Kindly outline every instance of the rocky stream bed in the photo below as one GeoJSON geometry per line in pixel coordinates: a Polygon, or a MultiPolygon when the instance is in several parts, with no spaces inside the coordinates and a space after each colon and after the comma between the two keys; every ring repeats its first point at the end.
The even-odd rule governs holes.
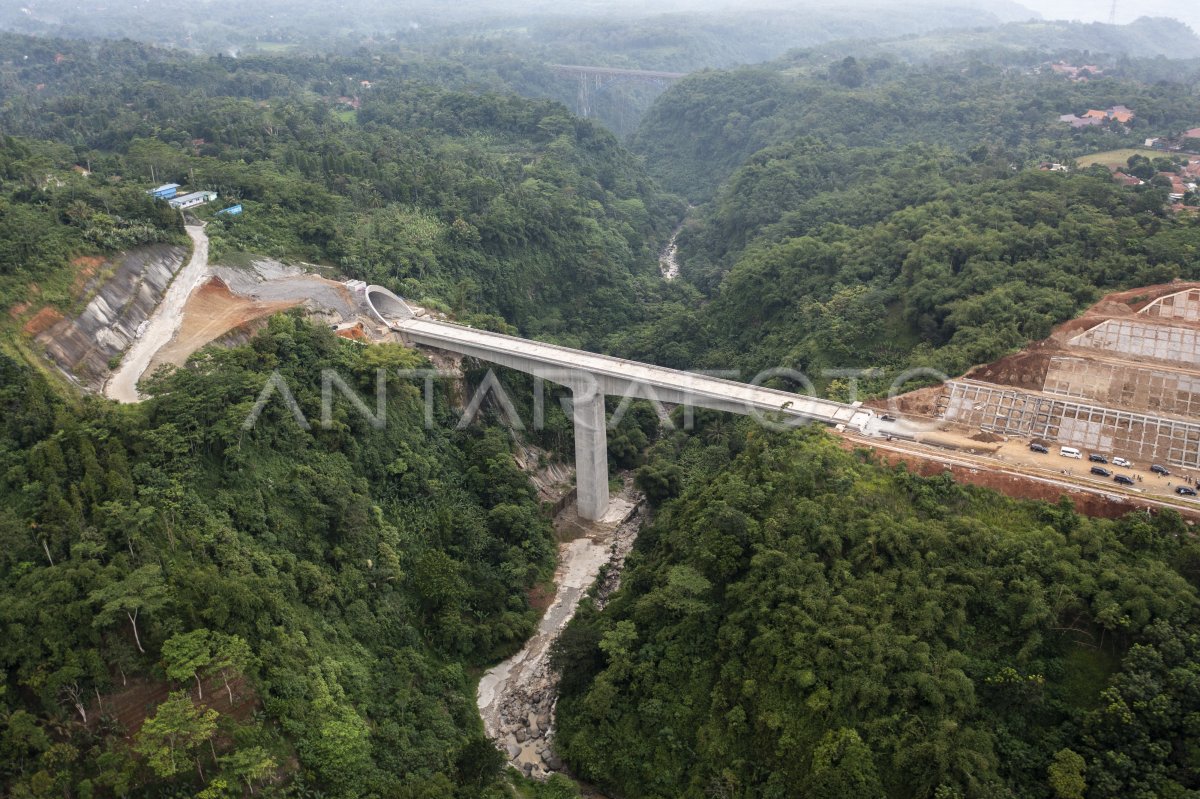
{"type": "Polygon", "coordinates": [[[600,577],[594,593],[601,606],[619,586],[622,567],[644,520],[644,502],[627,477],[621,493],[611,501],[607,515],[600,522],[585,522],[577,518],[571,505],[554,520],[559,542],[559,561],[554,580],[557,590],[534,635],[517,654],[488,671],[478,684],[477,701],[487,734],[507,756],[510,764],[527,776],[540,780],[563,769],[563,764],[553,750],[553,739],[558,677],[549,666],[550,647],[573,616],[581,600],[600,577]]]}

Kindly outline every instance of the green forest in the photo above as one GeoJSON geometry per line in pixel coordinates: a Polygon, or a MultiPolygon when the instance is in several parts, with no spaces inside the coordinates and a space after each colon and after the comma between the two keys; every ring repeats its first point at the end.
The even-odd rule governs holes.
{"type": "MultiPolygon", "coordinates": [[[[823,369],[877,367],[862,389],[880,395],[895,374],[919,366],[954,374],[1021,348],[1112,290],[1200,276],[1200,222],[1173,207],[1155,173],[1178,168],[1169,158],[1130,164],[1153,178],[1144,187],[1120,187],[1105,167],[1040,169],[1200,126],[1196,63],[1082,52],[1115,41],[1106,27],[932,31],[1021,18],[965,4],[939,26],[879,17],[877,35],[919,34],[904,47],[828,41],[865,33],[856,17],[833,13],[802,42],[794,26],[762,40],[771,16],[747,16],[716,51],[721,18],[578,23],[546,17],[518,33],[492,22],[365,43],[351,24],[321,33],[322,17],[301,14],[250,42],[260,11],[198,28],[187,50],[79,36],[83,28],[25,19],[20,27],[55,39],[0,32],[0,795],[16,797],[203,797],[577,799],[581,789],[562,775],[540,784],[520,778],[484,734],[474,696],[479,676],[530,638],[556,564],[553,525],[513,452],[530,441],[562,461],[573,454],[569,418],[551,403],[549,429],[519,437],[489,416],[460,431],[456,386],[439,383],[429,429],[421,383],[395,373],[431,364],[415,349],[351,344],[297,311],[277,315],[244,344],[210,347],[145,381],[146,401],[124,406],[84,393],[49,364],[25,326],[41,308],[72,316],[91,298],[78,264],[155,243],[188,246],[181,216],[145,193],[164,181],[220,192],[220,205],[196,209],[221,264],[267,256],[382,285],[462,323],[683,369],[800,369],[834,399],[848,389],[823,369]],[[637,67],[683,69],[773,58],[756,66],[697,70],[612,126],[573,115],[546,62],[552,54],[637,67]],[[338,398],[330,425],[319,425],[326,368],[369,397],[383,369],[388,399],[382,430],[338,398]],[[1042,68],[1048,59],[1094,57],[1110,74],[1074,83],[1042,68]],[[1074,130],[1057,117],[1123,103],[1135,120],[1074,130]],[[278,399],[245,425],[270,379],[294,394],[305,425],[278,399]],[[676,228],[681,277],[664,282],[657,261],[676,228]],[[338,46],[307,51],[323,34],[338,46]]],[[[817,429],[774,434],[714,412],[685,433],[639,407],[608,437],[612,476],[631,471],[652,509],[610,605],[585,604],[553,650],[562,678],[554,745],[573,774],[614,798],[1187,799],[1200,793],[1200,543],[1177,513],[1088,519],[1064,503],[1025,502],[891,467],[817,429]]],[[[1120,29],[1139,42],[1155,38],[1156,22],[1120,29]]]]}
{"type": "MultiPolygon", "coordinates": [[[[653,318],[614,337],[612,346],[632,356],[680,367],[736,368],[747,374],[783,364],[803,370],[819,384],[822,369],[871,366],[892,374],[917,365],[955,375],[1039,339],[1114,288],[1200,277],[1200,230],[1193,217],[1168,211],[1166,191],[1155,183],[1131,190],[1118,186],[1103,166],[1064,172],[1039,171],[1035,165],[1120,146],[1144,131],[1183,131],[1194,118],[1195,85],[1148,84],[1118,79],[1076,83],[1026,70],[972,62],[967,66],[905,66],[882,59],[846,60],[798,78],[788,64],[694,75],[670,90],[652,110],[631,143],[663,185],[697,202],[679,237],[679,258],[687,288],[667,297],[653,318]],[[1125,102],[1139,111],[1128,132],[1113,126],[1074,130],[1057,121],[1059,109],[1106,107],[1125,102]]],[[[884,391],[890,377],[884,375],[869,390],[884,391]]]]}
{"type": "Polygon", "coordinates": [[[177,785],[177,795],[230,796],[276,781],[279,767],[299,758],[290,791],[318,785],[327,796],[477,796],[495,779],[498,755],[479,730],[467,669],[510,652],[530,632],[533,621],[524,591],[552,568],[553,548],[529,484],[511,461],[507,440],[496,431],[424,430],[424,403],[416,389],[396,386],[383,433],[367,435],[363,419],[340,406],[329,429],[302,430],[283,406],[269,406],[251,432],[242,427],[260,387],[274,371],[283,376],[307,414],[319,418],[320,369],[334,367],[373,385],[377,369],[417,365],[408,350],[352,348],[299,318],[280,317],[248,347],[214,351],[151,387],[152,401],[122,409],[102,401],[65,402],[40,375],[7,355],[3,360],[2,516],[4,664],[3,771],[8,796],[142,795],[149,785],[177,785]],[[167,678],[179,687],[126,746],[104,704],[134,687],[167,678]],[[188,695],[193,680],[221,696],[203,713],[188,695]],[[100,725],[79,724],[88,713],[100,717],[100,725]]]}
{"type": "MultiPolygon", "coordinates": [[[[430,365],[420,355],[399,347],[356,347],[296,314],[274,318],[248,345],[202,352],[185,368],[153,378],[148,400],[132,407],[79,395],[46,367],[19,324],[40,305],[75,313],[80,298],[75,261],[153,242],[184,243],[180,216],[145,194],[154,181],[175,180],[218,190],[246,208],[239,218],[215,217],[205,209],[214,258],[238,258],[243,252],[313,260],[392,287],[471,323],[594,344],[603,326],[634,312],[639,286],[655,273],[654,255],[683,204],[656,188],[612,135],[557,105],[498,94],[472,94],[406,78],[382,87],[350,118],[300,85],[340,69],[296,60],[237,77],[228,61],[192,62],[125,43],[99,54],[82,44],[55,65],[8,62],[7,75],[64,67],[68,85],[39,97],[7,94],[0,114],[0,299],[6,334],[0,350],[0,783],[6,796],[522,797],[552,799],[576,795],[562,780],[538,785],[502,776],[500,753],[485,739],[474,702],[474,681],[482,668],[510,654],[529,636],[536,620],[527,593],[551,577],[555,555],[549,524],[505,431],[485,424],[457,431],[449,394],[438,393],[432,429],[425,429],[420,383],[391,377],[386,425],[380,432],[341,401],[329,426],[300,427],[282,402],[269,404],[252,429],[244,424],[263,385],[274,374],[292,391],[307,418],[319,419],[324,368],[353,377],[353,389],[365,395],[376,388],[377,373],[430,365]]],[[[21,44],[53,63],[57,52],[32,39],[21,44]]]]}
{"type": "Polygon", "coordinates": [[[217,190],[225,200],[247,208],[241,217],[214,217],[208,231],[215,257],[244,252],[333,264],[347,274],[394,288],[406,297],[484,324],[512,324],[528,334],[595,347],[600,334],[634,318],[641,297],[657,279],[655,256],[684,204],[658,188],[611,133],[549,101],[525,100],[509,94],[468,92],[406,77],[400,63],[363,96],[361,108],[345,113],[323,93],[341,95],[372,65],[372,60],[211,59],[195,63],[129,43],[99,54],[77,43],[65,55],[55,46],[21,38],[34,57],[11,69],[20,86],[58,74],[62,87],[45,95],[14,93],[0,108],[0,124],[11,135],[38,142],[38,165],[12,159],[30,182],[42,179],[35,170],[86,163],[91,171],[82,188],[102,192],[132,183],[144,188],[169,180],[217,190]],[[99,76],[96,68],[112,60],[119,68],[99,76]]]}
{"type": "Polygon", "coordinates": [[[640,536],[617,598],[599,614],[585,608],[558,644],[556,658],[564,673],[559,745],[580,774],[626,797],[1055,797],[1186,797],[1200,789],[1196,735],[1200,645],[1200,545],[1177,514],[1132,514],[1116,522],[1081,518],[1069,506],[1028,503],[879,465],[866,450],[847,452],[819,430],[777,436],[716,417],[658,442],[638,478],[660,506],[658,516],[640,536]]]}

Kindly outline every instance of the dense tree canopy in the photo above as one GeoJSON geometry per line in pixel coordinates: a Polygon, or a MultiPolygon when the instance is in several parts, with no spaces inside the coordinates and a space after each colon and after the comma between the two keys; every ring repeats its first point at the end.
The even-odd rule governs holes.
{"type": "MultiPolygon", "coordinates": [[[[0,619],[6,692],[0,714],[10,748],[0,767],[10,795],[45,780],[110,792],[157,779],[210,784],[221,773],[234,785],[275,777],[275,765],[300,757],[300,780],[323,785],[333,795],[452,795],[452,785],[469,785],[461,758],[482,740],[465,665],[486,663],[518,645],[533,629],[525,589],[549,573],[553,549],[530,487],[508,456],[508,442],[497,431],[454,432],[450,423],[425,431],[420,391],[393,380],[386,428],[377,432],[345,402],[336,406],[331,429],[301,430],[281,401],[269,404],[252,430],[242,424],[268,375],[279,373],[312,420],[320,419],[321,368],[358,376],[356,391],[374,386],[379,354],[347,344],[293,317],[282,317],[248,347],[205,353],[188,368],[158,380],[144,406],[118,409],[92,399],[75,408],[49,396],[43,379],[5,356],[3,389],[0,619]],[[51,727],[79,694],[90,715],[103,716],[94,700],[142,677],[171,680],[181,691],[140,729],[132,752],[80,718],[51,727]],[[234,697],[228,681],[249,677],[265,716],[242,722],[226,714],[234,697]],[[207,742],[215,733],[221,742],[215,763],[207,742]]],[[[390,366],[417,366],[411,353],[395,351],[390,366]]]]}
{"type": "Polygon", "coordinates": [[[663,296],[647,321],[610,338],[610,346],[630,355],[673,365],[740,370],[744,378],[774,366],[801,369],[823,390],[825,369],[880,368],[882,378],[864,384],[868,391],[882,392],[893,374],[911,367],[930,367],[952,375],[1042,338],[1109,290],[1200,276],[1200,229],[1194,215],[1167,211],[1167,190],[1157,182],[1130,189],[1116,184],[1104,166],[1049,172],[1034,168],[1043,159],[1069,164],[1089,149],[1128,145],[1139,131],[1182,131],[1194,117],[1194,85],[1105,80],[1081,84],[1023,69],[972,62],[909,68],[879,58],[854,64],[864,83],[838,79],[839,63],[822,75],[803,70],[798,78],[780,65],[695,75],[664,94],[633,142],[665,184],[702,201],[679,235],[679,258],[685,283],[663,296]],[[1119,101],[1138,108],[1131,132],[1100,127],[1075,131],[1057,120],[1057,109],[1106,107],[1119,101]]]}
{"type": "MultiPolygon", "coordinates": [[[[320,262],[474,323],[685,368],[847,367],[928,365],[954,372],[1037,339],[1108,289],[1197,275],[1200,227],[1167,211],[1163,187],[1119,188],[1103,168],[1050,173],[1031,166],[1196,125],[1194,86],[1107,79],[1076,84],[1034,71],[1030,55],[908,66],[885,54],[799,53],[766,67],[692,75],[665,94],[632,142],[642,162],[607,132],[557,103],[509,95],[514,85],[548,93],[545,69],[502,51],[484,70],[443,57],[414,61],[368,53],[196,57],[132,44],[53,41],[3,35],[0,74],[0,639],[0,792],[18,797],[291,795],[564,799],[575,791],[563,778],[538,786],[497,780],[502,756],[481,734],[472,680],[528,637],[536,620],[526,592],[552,575],[553,541],[528,479],[513,464],[510,434],[484,424],[457,432],[450,398],[439,393],[430,430],[419,390],[393,373],[425,362],[409,349],[350,345],[293,314],[277,317],[246,345],[201,351],[186,367],[151,379],[147,403],[125,408],[77,394],[48,371],[19,327],[43,304],[70,313],[90,290],[78,262],[147,243],[184,243],[179,217],[144,190],[166,180],[215,190],[245,211],[234,218],[203,209],[215,259],[236,263],[249,254],[320,262]],[[334,368],[366,396],[383,367],[390,398],[381,430],[339,399],[329,425],[300,426],[282,399],[285,386],[309,421],[319,419],[322,369],[334,368]],[[679,238],[683,279],[660,282],[655,257],[686,207],[653,178],[697,204],[679,238]],[[1136,122],[1072,132],[1056,115],[1119,103],[1137,107],[1136,122]],[[275,387],[256,424],[245,425],[264,386],[275,387]]],[[[878,465],[815,432],[773,437],[706,413],[697,432],[658,437],[657,417],[637,406],[610,436],[610,464],[631,469],[659,512],[630,560],[623,589],[602,613],[586,607],[555,654],[564,671],[558,747],[578,772],[630,797],[1186,797],[1196,795],[1198,548],[1177,516],[1088,521],[1064,506],[1022,503],[878,465]]],[[[553,401],[539,444],[569,455],[570,422],[553,401]]],[[[646,48],[674,58],[648,22],[646,48]]],[[[1148,158],[1129,169],[1171,170],[1148,158]]]]}
{"type": "Polygon", "coordinates": [[[1197,546],[1177,514],[1133,515],[1117,522],[1081,519],[1069,507],[1005,500],[994,494],[875,465],[863,452],[848,453],[816,430],[780,436],[703,425],[692,435],[679,432],[656,447],[654,461],[638,474],[646,485],[673,467],[678,477],[652,527],[640,537],[619,595],[602,614],[584,611],[558,646],[556,657],[567,676],[559,706],[561,748],[580,773],[630,797],[1006,797],[1089,796],[1188,796],[1200,788],[1200,765],[1189,742],[1200,707],[1195,678],[1196,625],[1200,618],[1199,587],[1172,568],[1196,556],[1197,546]]]}
{"type": "MultiPolygon", "coordinates": [[[[660,191],[610,133],[552,102],[453,90],[413,80],[397,64],[367,90],[352,78],[375,64],[371,59],[214,59],[125,58],[115,72],[89,73],[74,62],[95,66],[114,56],[78,48],[64,64],[55,92],[11,92],[0,113],[5,130],[60,146],[39,145],[42,158],[90,165],[89,191],[119,183],[124,198],[165,210],[136,191],[169,180],[220,192],[222,204],[242,203],[243,215],[214,217],[209,229],[214,258],[246,252],[334,264],[349,275],[390,285],[409,297],[467,317],[500,315],[526,332],[596,346],[600,335],[639,315],[639,298],[656,288],[655,255],[682,209],[680,202],[660,191]],[[343,94],[361,95],[358,111],[336,103],[343,94]]],[[[150,238],[153,231],[124,221],[133,212],[122,205],[104,213],[79,211],[79,224],[98,247],[112,249],[150,238]]],[[[37,259],[55,242],[14,235],[5,245],[37,259]]],[[[17,87],[27,87],[33,67],[22,66],[17,87]]],[[[46,70],[59,70],[51,52],[46,70]]]]}

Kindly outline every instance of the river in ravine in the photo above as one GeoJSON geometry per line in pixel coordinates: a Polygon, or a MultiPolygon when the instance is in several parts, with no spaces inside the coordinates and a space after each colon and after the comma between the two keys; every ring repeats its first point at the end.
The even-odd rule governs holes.
{"type": "Polygon", "coordinates": [[[659,267],[662,278],[667,281],[671,281],[679,276],[678,249],[677,240],[686,223],[686,218],[674,230],[666,246],[661,252],[659,258],[659,267]]]}
{"type": "MultiPolygon", "coordinates": [[[[626,476],[623,490],[611,502],[604,519],[598,522],[584,522],[577,517],[571,504],[554,519],[558,543],[558,563],[554,578],[556,593],[532,637],[518,653],[486,672],[477,687],[477,702],[486,733],[507,756],[509,764],[526,775],[540,780],[565,768],[552,747],[558,679],[550,667],[549,658],[553,644],[574,615],[582,598],[594,586],[603,567],[609,566],[595,592],[599,606],[619,585],[621,569],[644,520],[643,498],[633,487],[631,477],[626,476]]],[[[679,223],[658,259],[662,279],[672,281],[679,275],[677,240],[687,220],[679,223]]],[[[600,795],[587,790],[588,799],[605,799],[600,795]]]]}
{"type": "Polygon", "coordinates": [[[554,719],[558,680],[548,664],[551,647],[576,612],[580,601],[595,584],[597,600],[601,603],[619,586],[621,568],[644,519],[643,499],[632,486],[632,479],[626,476],[624,489],[611,501],[605,517],[599,522],[585,522],[576,517],[573,505],[566,507],[554,521],[558,542],[558,564],[554,578],[556,592],[535,633],[518,653],[490,670],[481,678],[477,691],[477,703],[488,735],[507,756],[510,765],[538,780],[564,769],[553,748],[554,719]],[[605,564],[609,567],[598,585],[596,580],[605,564]]]}

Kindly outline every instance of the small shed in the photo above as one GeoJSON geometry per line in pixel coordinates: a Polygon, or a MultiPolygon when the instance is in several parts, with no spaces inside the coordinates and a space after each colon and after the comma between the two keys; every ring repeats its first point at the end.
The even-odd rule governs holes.
{"type": "Polygon", "coordinates": [[[199,191],[175,197],[169,200],[170,205],[174,208],[179,209],[185,209],[206,203],[211,201],[217,199],[217,193],[213,191],[199,191]]]}

